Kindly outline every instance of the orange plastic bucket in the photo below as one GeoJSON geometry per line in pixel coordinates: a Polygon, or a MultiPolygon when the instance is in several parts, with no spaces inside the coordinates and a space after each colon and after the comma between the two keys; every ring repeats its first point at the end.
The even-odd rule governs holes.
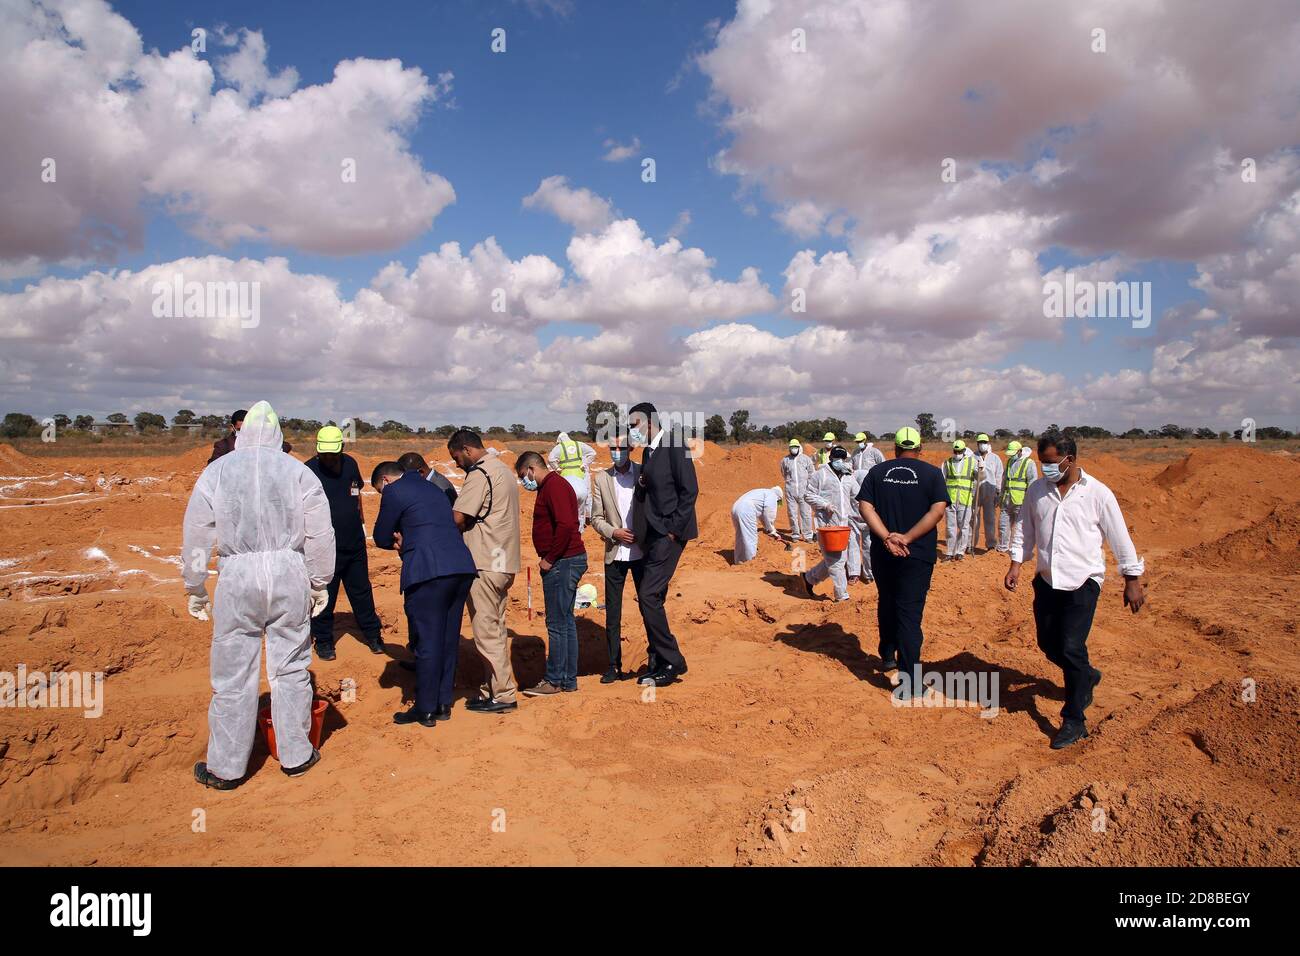
{"type": "Polygon", "coordinates": [[[847,550],[849,543],[850,528],[846,526],[823,526],[818,529],[821,551],[837,552],[847,550]]]}
{"type": "MultiPolygon", "coordinates": [[[[309,733],[309,739],[313,748],[318,748],[321,740],[324,718],[329,705],[328,701],[324,699],[313,699],[309,733]]],[[[259,722],[271,756],[278,761],[278,754],[272,719],[272,712],[269,706],[259,711],[259,722]]]]}

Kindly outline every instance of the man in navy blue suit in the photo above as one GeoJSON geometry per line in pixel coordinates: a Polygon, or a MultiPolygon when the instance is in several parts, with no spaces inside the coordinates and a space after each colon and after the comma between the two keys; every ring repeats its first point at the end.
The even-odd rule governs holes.
{"type": "Polygon", "coordinates": [[[395,724],[420,723],[423,727],[435,727],[436,721],[450,718],[463,608],[476,572],[474,561],[454,521],[447,495],[413,471],[405,472],[397,462],[387,461],[375,467],[370,483],[381,495],[381,505],[372,535],[377,548],[398,550],[402,561],[400,584],[405,610],[415,638],[416,692],[412,709],[394,714],[395,724]]]}

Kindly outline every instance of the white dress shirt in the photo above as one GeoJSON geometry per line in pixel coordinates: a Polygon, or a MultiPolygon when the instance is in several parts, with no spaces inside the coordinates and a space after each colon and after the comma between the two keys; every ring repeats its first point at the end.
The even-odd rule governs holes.
{"type": "MultiPolygon", "coordinates": [[[[611,468],[608,473],[612,476],[615,488],[616,505],[623,528],[631,528],[630,517],[637,480],[638,468],[631,466],[622,472],[617,468],[611,468]]],[[[644,555],[640,545],[634,542],[630,545],[620,543],[614,548],[613,560],[620,561],[637,561],[644,555]]]]}
{"type": "Polygon", "coordinates": [[[1105,574],[1105,561],[1102,546],[1103,537],[1109,545],[1124,576],[1141,576],[1145,563],[1137,554],[1115,496],[1107,486],[1080,469],[1080,477],[1062,498],[1058,486],[1042,477],[1028,487],[1019,522],[1014,525],[1010,547],[1011,561],[1022,562],[1038,554],[1037,571],[1055,590],[1076,590],[1091,578],[1101,585],[1105,574]]]}

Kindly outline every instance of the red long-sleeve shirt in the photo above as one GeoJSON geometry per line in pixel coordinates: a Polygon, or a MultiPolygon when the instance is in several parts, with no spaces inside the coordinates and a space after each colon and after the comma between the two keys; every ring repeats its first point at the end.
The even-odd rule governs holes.
{"type": "Polygon", "coordinates": [[[578,526],[577,496],[569,482],[556,472],[549,472],[539,485],[534,513],[532,535],[535,548],[540,558],[551,564],[560,559],[586,553],[578,526]]]}

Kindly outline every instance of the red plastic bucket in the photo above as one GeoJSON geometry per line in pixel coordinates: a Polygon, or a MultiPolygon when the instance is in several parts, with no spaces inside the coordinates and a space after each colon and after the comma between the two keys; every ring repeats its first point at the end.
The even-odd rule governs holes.
{"type": "Polygon", "coordinates": [[[838,552],[846,550],[849,544],[850,527],[846,526],[823,526],[818,529],[820,545],[822,551],[838,552]]]}
{"type": "MultiPolygon", "coordinates": [[[[319,748],[325,715],[330,703],[324,699],[313,699],[309,733],[309,739],[313,748],[319,748]]],[[[272,720],[272,712],[269,706],[259,711],[259,722],[271,756],[278,761],[278,754],[272,720]]]]}

